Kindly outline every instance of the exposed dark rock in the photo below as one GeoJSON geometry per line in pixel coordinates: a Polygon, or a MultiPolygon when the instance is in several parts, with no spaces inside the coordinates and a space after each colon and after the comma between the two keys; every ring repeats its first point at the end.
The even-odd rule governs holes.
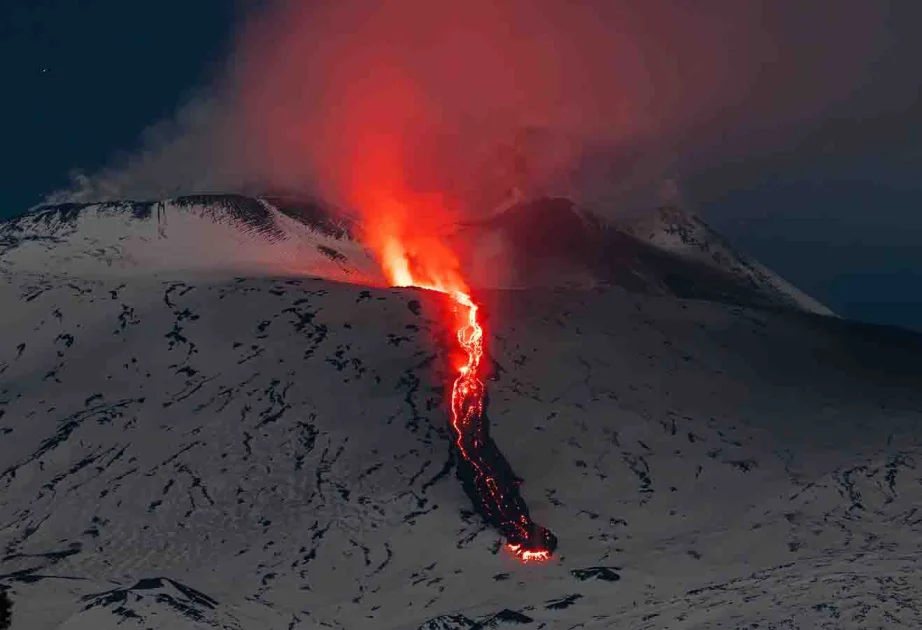
{"type": "Polygon", "coordinates": [[[0,630],[6,630],[11,627],[12,621],[12,602],[5,588],[0,588],[0,630]]]}
{"type": "Polygon", "coordinates": [[[601,566],[597,567],[591,567],[580,569],[575,569],[570,571],[571,575],[577,579],[583,581],[592,579],[613,582],[617,581],[621,579],[620,575],[616,571],[617,567],[606,567],[601,566]]]}

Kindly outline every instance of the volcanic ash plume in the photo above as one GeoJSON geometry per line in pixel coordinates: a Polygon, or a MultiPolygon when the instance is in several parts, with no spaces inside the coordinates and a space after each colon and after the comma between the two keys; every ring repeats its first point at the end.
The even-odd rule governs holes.
{"type": "MultiPolygon", "coordinates": [[[[640,9],[627,3],[578,3],[475,0],[464,3],[435,3],[421,0],[388,3],[352,2],[319,4],[285,3],[249,28],[242,38],[242,62],[238,68],[239,102],[254,170],[268,165],[271,179],[299,185],[309,181],[326,198],[356,207],[370,184],[355,172],[374,166],[373,180],[400,172],[404,184],[419,192],[437,192],[458,207],[479,211],[474,205],[503,194],[490,188],[521,184],[524,176],[535,189],[562,183],[586,143],[632,144],[696,114],[695,95],[710,94],[724,86],[729,70],[721,42],[729,24],[712,16],[691,15],[678,25],[675,10],[660,2],[658,9],[640,9]],[[693,78],[675,73],[670,49],[677,46],[696,50],[693,78]],[[533,160],[527,178],[516,164],[522,153],[540,154],[545,160],[533,160]]],[[[744,23],[752,19],[751,11],[736,9],[732,16],[744,23]]]]}
{"type": "Polygon", "coordinates": [[[617,212],[640,190],[640,205],[654,203],[661,178],[731,162],[789,141],[794,128],[815,119],[869,78],[883,44],[887,13],[872,4],[818,0],[808,5],[717,0],[713,2],[600,0],[471,0],[463,2],[341,0],[337,2],[278,0],[245,15],[226,72],[180,108],[174,120],[157,123],[143,134],[141,147],[92,177],[79,176],[69,197],[84,200],[121,197],[155,199],[187,193],[301,190],[344,205],[357,205],[355,166],[383,144],[393,149],[388,157],[413,191],[439,193],[455,211],[486,213],[518,187],[534,193],[566,193],[580,200],[604,202],[605,211],[617,212]],[[521,154],[529,156],[527,174],[521,167],[521,154]]]}

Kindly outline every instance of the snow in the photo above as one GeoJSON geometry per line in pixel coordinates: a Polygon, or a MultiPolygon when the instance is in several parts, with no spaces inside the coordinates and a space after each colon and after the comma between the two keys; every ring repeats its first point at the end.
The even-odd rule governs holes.
{"type": "Polygon", "coordinates": [[[4,268],[21,272],[55,272],[78,276],[131,276],[164,272],[182,273],[309,274],[341,281],[379,284],[383,282],[376,264],[366,251],[351,239],[328,234],[307,223],[286,215],[266,200],[228,195],[149,202],[117,202],[41,208],[14,221],[0,226],[0,248],[4,268]]]}
{"type": "Polygon", "coordinates": [[[633,220],[624,226],[627,232],[664,250],[672,252],[686,259],[698,261],[726,271],[742,280],[781,294],[802,310],[822,315],[834,315],[831,310],[814,298],[806,294],[758,262],[737,251],[705,222],[695,215],[676,206],[664,206],[649,214],[633,220]]]}
{"type": "Polygon", "coordinates": [[[123,244],[134,258],[149,225],[94,209],[58,245],[33,241],[5,250],[0,288],[0,583],[11,585],[15,630],[415,628],[865,628],[922,628],[922,579],[918,571],[922,494],[922,373],[920,336],[794,311],[774,311],[625,291],[619,287],[480,291],[486,322],[490,431],[518,475],[532,516],[559,536],[558,554],[547,564],[521,565],[502,550],[497,533],[482,524],[453,474],[445,399],[451,376],[452,333],[442,326],[449,303],[438,294],[411,289],[381,289],[317,277],[330,267],[277,268],[329,236],[311,232],[290,236],[296,226],[271,215],[286,239],[237,233],[233,246],[220,243],[224,227],[206,228],[202,213],[173,221],[179,210],[167,203],[171,266],[148,268],[161,254],[103,265],[80,249],[93,239],[123,244]],[[219,267],[225,256],[247,248],[248,273],[219,267]],[[212,242],[191,254],[196,223],[212,242]]]}

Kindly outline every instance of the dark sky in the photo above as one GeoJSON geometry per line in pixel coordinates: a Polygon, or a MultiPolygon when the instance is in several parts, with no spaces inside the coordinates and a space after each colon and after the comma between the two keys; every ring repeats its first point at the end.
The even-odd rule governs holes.
{"type": "Polygon", "coordinates": [[[42,200],[42,194],[66,185],[70,170],[78,168],[91,172],[105,165],[115,152],[130,150],[136,145],[140,131],[156,121],[171,116],[182,99],[217,72],[229,49],[236,7],[230,0],[160,0],[156,2],[127,2],[119,0],[0,0],[0,62],[3,76],[2,127],[0,217],[11,216],[42,200]]]}
{"type": "MultiPolygon", "coordinates": [[[[734,243],[841,314],[863,320],[922,329],[922,96],[920,92],[922,41],[915,32],[922,19],[922,1],[853,0],[879,11],[874,58],[847,93],[786,134],[779,125],[760,129],[755,115],[729,126],[717,120],[699,152],[687,152],[679,162],[685,196],[691,206],[734,243]]],[[[238,0],[206,0],[139,3],[116,0],[0,0],[0,66],[3,72],[0,218],[16,215],[41,200],[43,194],[66,185],[72,168],[93,172],[110,163],[118,152],[135,150],[142,130],[173,115],[177,107],[223,71],[242,12],[238,0]]],[[[823,26],[832,11],[841,16],[849,0],[818,0],[805,6],[800,0],[778,0],[767,4],[765,29],[777,28],[809,66],[812,49],[831,58],[849,53],[848,28],[839,28],[831,36],[823,26]]],[[[751,93],[753,112],[763,101],[796,100],[800,84],[783,94],[784,72],[751,93]]],[[[863,26],[856,17],[850,28],[859,33],[863,26]]],[[[679,7],[686,0],[663,0],[679,7]]]]}

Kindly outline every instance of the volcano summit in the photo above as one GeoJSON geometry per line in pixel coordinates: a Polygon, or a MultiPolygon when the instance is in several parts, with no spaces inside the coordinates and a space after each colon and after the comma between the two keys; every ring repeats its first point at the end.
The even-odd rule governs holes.
{"type": "Polygon", "coordinates": [[[922,338],[914,333],[845,321],[730,246],[700,219],[672,207],[629,224],[608,223],[563,198],[522,199],[499,214],[448,229],[439,242],[452,245],[470,304],[430,277],[399,280],[359,235],[367,225],[317,200],[275,196],[204,195],[162,201],[46,206],[0,225],[0,546],[0,584],[10,586],[14,629],[363,628],[445,630],[483,628],[825,628],[922,627],[922,583],[918,571],[922,445],[922,338]],[[554,554],[542,563],[522,563],[507,547],[537,546],[554,554]],[[505,516],[527,516],[522,540],[505,516]],[[490,477],[504,490],[504,500],[489,501],[490,477]]]}

